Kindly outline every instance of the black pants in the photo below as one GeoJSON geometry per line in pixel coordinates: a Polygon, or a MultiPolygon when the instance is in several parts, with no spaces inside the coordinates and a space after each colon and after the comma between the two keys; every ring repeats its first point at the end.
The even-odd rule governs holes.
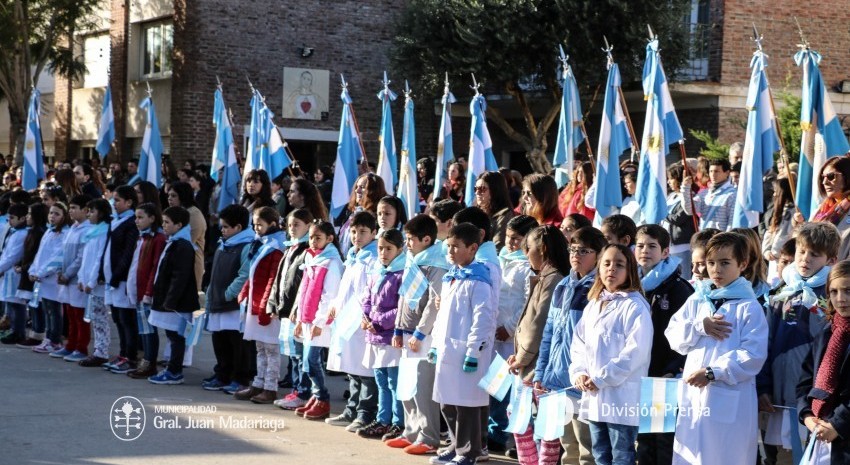
{"type": "Polygon", "coordinates": [[[167,330],[164,332],[171,344],[171,353],[167,368],[169,372],[176,375],[182,373],[183,368],[183,364],[186,346],[186,338],[180,333],[175,331],[167,330]]]}
{"type": "Polygon", "coordinates": [[[241,385],[248,386],[256,373],[256,345],[251,341],[245,341],[242,334],[237,330],[223,330],[212,332],[212,340],[213,348],[216,358],[216,365],[214,369],[217,378],[225,385],[235,381],[241,385]]]}
{"type": "Polygon", "coordinates": [[[637,457],[638,461],[641,465],[670,465],[672,461],[675,433],[645,433],[638,435],[637,457]]]}
{"type": "Polygon", "coordinates": [[[138,356],[138,331],[137,312],[135,308],[123,308],[114,306],[110,306],[113,321],[117,327],[119,335],[120,351],[119,355],[126,358],[131,361],[136,361],[138,356]]]}
{"type": "MultiPolygon", "coordinates": [[[[487,444],[482,444],[482,427],[488,420],[488,409],[484,407],[466,407],[441,404],[441,411],[444,416],[453,440],[452,446],[453,446],[457,455],[472,459],[476,459],[480,456],[482,447],[487,444]]],[[[486,438],[486,428],[484,434],[486,438]]]]}

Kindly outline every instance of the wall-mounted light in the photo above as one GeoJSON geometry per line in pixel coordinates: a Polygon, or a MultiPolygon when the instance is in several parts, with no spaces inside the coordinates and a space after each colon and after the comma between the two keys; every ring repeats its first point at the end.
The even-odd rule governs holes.
{"type": "Polygon", "coordinates": [[[314,52],[314,48],[310,47],[305,46],[307,45],[301,45],[303,46],[299,49],[300,55],[303,58],[308,58],[312,56],[314,52]]]}
{"type": "Polygon", "coordinates": [[[844,80],[842,81],[841,81],[839,86],[838,89],[841,93],[850,93],[850,80],[844,80]]]}

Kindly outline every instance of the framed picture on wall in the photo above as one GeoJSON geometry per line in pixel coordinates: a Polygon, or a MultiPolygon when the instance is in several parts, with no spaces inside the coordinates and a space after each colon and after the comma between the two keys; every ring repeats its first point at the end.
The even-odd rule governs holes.
{"type": "Polygon", "coordinates": [[[283,84],[283,118],[310,120],[322,120],[322,113],[327,114],[328,110],[329,78],[329,70],[284,67],[283,84]]]}

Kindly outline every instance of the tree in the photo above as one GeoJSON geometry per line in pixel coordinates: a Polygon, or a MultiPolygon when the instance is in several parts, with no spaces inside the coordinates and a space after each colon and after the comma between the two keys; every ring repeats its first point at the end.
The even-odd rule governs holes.
{"type": "Polygon", "coordinates": [[[503,93],[512,97],[522,117],[522,125],[515,125],[496,106],[488,105],[487,118],[494,123],[510,138],[522,146],[531,165],[537,172],[547,172],[552,168],[546,153],[548,147],[547,133],[559,115],[561,92],[557,71],[557,46],[564,44],[582,93],[588,96],[606,80],[605,56],[601,49],[604,34],[611,43],[625,83],[639,81],[647,40],[647,23],[660,36],[665,69],[671,76],[687,57],[687,26],[682,19],[690,5],[690,0],[669,0],[661,2],[640,2],[623,0],[411,0],[399,20],[391,56],[396,72],[418,82],[422,92],[440,95],[446,71],[457,81],[468,82],[473,72],[489,92],[503,93]]]}
{"type": "Polygon", "coordinates": [[[11,133],[15,143],[16,161],[22,162],[28,103],[33,87],[37,85],[39,77],[45,69],[60,76],[72,78],[81,76],[85,69],[81,56],[75,56],[73,45],[73,33],[78,28],[84,28],[93,22],[95,10],[100,6],[108,6],[107,0],[1,0],[0,5],[0,93],[7,99],[11,126],[11,133]]]}

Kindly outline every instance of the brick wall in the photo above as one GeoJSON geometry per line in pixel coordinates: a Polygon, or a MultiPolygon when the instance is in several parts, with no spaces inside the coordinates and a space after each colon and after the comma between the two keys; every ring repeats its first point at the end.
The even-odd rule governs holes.
{"type": "MultiPolygon", "coordinates": [[[[54,134],[54,160],[64,160],[72,157],[69,150],[70,136],[71,103],[72,83],[71,79],[59,76],[55,76],[54,87],[54,107],[53,112],[54,118],[52,123],[54,134]]],[[[59,42],[67,46],[67,38],[59,42]]]]}
{"type": "Polygon", "coordinates": [[[110,83],[116,135],[116,142],[109,156],[110,160],[119,160],[125,164],[132,156],[132,139],[126,139],[126,110],[128,94],[127,82],[128,62],[128,52],[129,4],[129,0],[111,0],[110,35],[111,44],[110,57],[110,83]]]}

